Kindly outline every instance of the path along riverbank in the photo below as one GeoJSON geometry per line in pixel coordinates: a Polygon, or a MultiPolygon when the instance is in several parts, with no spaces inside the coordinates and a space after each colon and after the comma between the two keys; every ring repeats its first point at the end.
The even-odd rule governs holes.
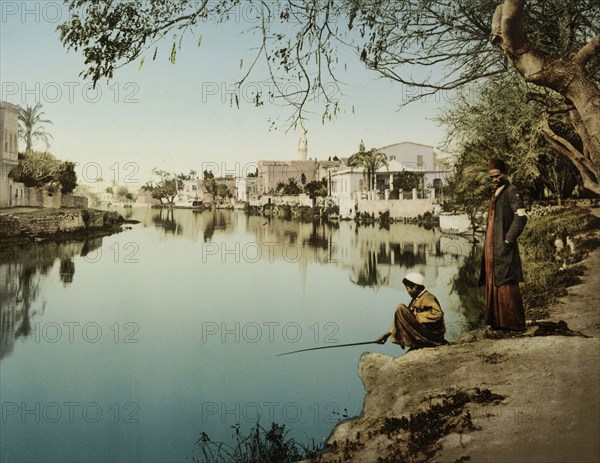
{"type": "Polygon", "coordinates": [[[575,335],[533,336],[539,326],[530,326],[526,333],[510,338],[494,339],[484,330],[471,332],[452,345],[414,351],[397,358],[371,353],[363,354],[358,365],[366,392],[362,417],[342,423],[335,428],[328,441],[333,451],[314,460],[324,462],[474,462],[478,463],[545,462],[600,462],[600,319],[600,249],[596,249],[582,262],[586,269],[581,283],[570,288],[568,294],[550,307],[548,320],[566,322],[575,335]]]}

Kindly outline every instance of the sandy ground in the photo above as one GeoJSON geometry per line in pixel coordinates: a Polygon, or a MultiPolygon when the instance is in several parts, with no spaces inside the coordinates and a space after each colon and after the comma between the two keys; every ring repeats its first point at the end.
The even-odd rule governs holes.
{"type": "Polygon", "coordinates": [[[364,354],[360,359],[359,372],[367,391],[363,417],[337,425],[328,442],[347,443],[345,452],[339,451],[325,456],[320,461],[376,462],[381,461],[485,462],[496,463],[524,462],[531,463],[600,462],[600,249],[596,249],[584,262],[587,269],[582,283],[569,289],[569,293],[550,309],[549,321],[565,320],[570,328],[591,337],[571,336],[532,337],[533,327],[518,337],[503,339],[484,339],[483,332],[471,334],[461,342],[443,347],[413,351],[401,357],[395,358],[373,353],[364,354]],[[380,431],[386,417],[408,416],[426,408],[431,404],[429,397],[468,389],[486,388],[505,397],[499,404],[480,405],[472,402],[466,405],[476,430],[456,430],[437,440],[434,456],[417,455],[408,459],[398,457],[398,444],[380,431]]]}

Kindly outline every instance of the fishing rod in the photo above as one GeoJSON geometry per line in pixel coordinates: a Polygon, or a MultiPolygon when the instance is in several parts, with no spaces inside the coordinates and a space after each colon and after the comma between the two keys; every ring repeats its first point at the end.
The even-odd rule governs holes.
{"type": "Polygon", "coordinates": [[[328,346],[309,348],[297,350],[276,355],[281,356],[292,354],[309,351],[325,349],[345,347],[362,345],[375,344],[381,344],[377,341],[368,341],[364,342],[352,343],[347,344],[343,344],[328,346]]]}

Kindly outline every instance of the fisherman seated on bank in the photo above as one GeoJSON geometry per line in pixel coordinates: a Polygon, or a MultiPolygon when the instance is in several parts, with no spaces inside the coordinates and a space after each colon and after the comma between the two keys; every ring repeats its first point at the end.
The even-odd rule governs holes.
{"type": "Polygon", "coordinates": [[[404,348],[416,349],[426,347],[433,347],[448,344],[444,337],[445,331],[444,316],[438,300],[435,296],[425,289],[423,276],[419,273],[408,273],[402,281],[412,299],[408,306],[401,304],[396,308],[393,327],[376,341],[381,344],[385,343],[388,337],[392,337],[392,342],[404,348]]]}

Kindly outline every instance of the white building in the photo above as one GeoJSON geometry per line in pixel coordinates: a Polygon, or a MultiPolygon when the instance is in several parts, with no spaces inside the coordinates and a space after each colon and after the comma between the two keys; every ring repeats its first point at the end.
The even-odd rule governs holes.
{"type": "Polygon", "coordinates": [[[423,175],[423,189],[432,188],[439,190],[449,176],[450,172],[446,164],[438,161],[436,154],[432,146],[409,142],[402,142],[383,147],[378,149],[381,153],[385,154],[389,163],[396,161],[407,171],[411,171],[423,175]]]}
{"type": "Polygon", "coordinates": [[[236,200],[242,202],[249,202],[250,195],[258,193],[258,177],[237,177],[236,180],[236,200]]]}
{"type": "Polygon", "coordinates": [[[375,173],[375,190],[371,191],[363,168],[352,168],[344,164],[337,169],[329,171],[329,181],[331,194],[340,208],[340,215],[345,218],[353,218],[356,211],[366,210],[388,211],[405,216],[415,216],[430,209],[441,191],[442,186],[449,173],[449,169],[437,161],[433,147],[410,142],[403,142],[377,149],[386,156],[389,165],[380,167],[375,173]],[[394,190],[394,178],[405,172],[413,172],[419,179],[419,186],[411,191],[402,192],[394,190]],[[401,200],[414,200],[420,202],[398,204],[390,202],[390,198],[397,198],[401,200]],[[382,201],[386,203],[376,204],[375,201],[382,201]],[[370,202],[367,207],[365,201],[370,202]]]}
{"type": "Polygon", "coordinates": [[[174,205],[180,207],[192,207],[199,206],[203,200],[203,194],[201,181],[196,179],[194,180],[182,180],[182,185],[180,189],[178,189],[176,197],[174,199],[174,205]]]}

